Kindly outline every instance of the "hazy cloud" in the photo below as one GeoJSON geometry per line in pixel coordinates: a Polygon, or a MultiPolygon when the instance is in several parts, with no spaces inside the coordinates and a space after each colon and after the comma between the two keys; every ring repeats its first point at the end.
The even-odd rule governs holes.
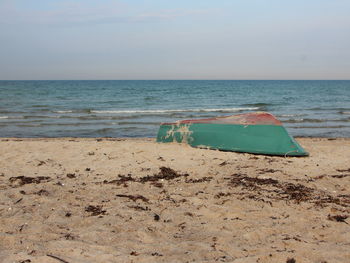
{"type": "Polygon", "coordinates": [[[0,23],[11,25],[28,25],[32,24],[37,25],[44,25],[65,26],[69,25],[73,26],[96,25],[102,24],[123,23],[154,22],[174,19],[179,17],[192,16],[204,14],[208,14],[209,10],[200,9],[196,10],[176,9],[171,9],[155,11],[154,12],[134,11],[129,5],[123,4],[117,1],[102,1],[94,5],[87,3],[77,2],[73,3],[65,1],[61,3],[53,5],[49,9],[45,10],[32,8],[20,8],[13,2],[5,1],[0,4],[0,23]]]}
{"type": "Polygon", "coordinates": [[[350,0],[303,0],[287,1],[273,0],[265,1],[257,0],[241,1],[223,0],[218,1],[206,0],[178,0],[174,1],[154,0],[0,0],[0,79],[51,78],[65,79],[82,78],[113,79],[128,78],[132,79],[167,78],[292,78],[349,78],[350,66],[350,19],[348,13],[350,6],[350,0]]]}

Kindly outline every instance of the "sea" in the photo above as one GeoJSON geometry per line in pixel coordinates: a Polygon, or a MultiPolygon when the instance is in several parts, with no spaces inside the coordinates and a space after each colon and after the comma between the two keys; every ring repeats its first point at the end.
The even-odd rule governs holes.
{"type": "Polygon", "coordinates": [[[87,80],[63,81],[0,81],[0,137],[156,137],[160,123],[186,119],[205,118],[259,111],[266,111],[275,115],[283,124],[291,135],[299,137],[350,137],[350,81],[327,81],[231,80],[100,80],[93,81],[87,80]]]}

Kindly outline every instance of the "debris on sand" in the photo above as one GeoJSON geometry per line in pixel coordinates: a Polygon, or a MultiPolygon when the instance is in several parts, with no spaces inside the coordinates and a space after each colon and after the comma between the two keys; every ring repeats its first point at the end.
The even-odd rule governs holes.
{"type": "Polygon", "coordinates": [[[188,174],[180,174],[173,170],[173,169],[166,167],[160,167],[160,172],[151,176],[146,176],[139,179],[138,182],[144,183],[147,182],[152,182],[160,180],[172,180],[181,177],[187,177],[190,175],[188,174]]]}
{"type": "Polygon", "coordinates": [[[136,210],[137,211],[149,211],[152,209],[150,209],[146,206],[147,207],[138,206],[140,205],[137,205],[133,206],[128,206],[128,207],[136,210]]]}
{"type": "Polygon", "coordinates": [[[333,175],[330,177],[334,178],[341,178],[350,177],[350,173],[348,174],[333,175]]]}
{"type": "Polygon", "coordinates": [[[39,166],[46,164],[46,162],[44,161],[38,161],[40,162],[36,165],[39,166]]]}
{"type": "Polygon", "coordinates": [[[163,184],[160,182],[151,182],[151,186],[152,185],[159,188],[163,188],[163,184]]]}
{"type": "Polygon", "coordinates": [[[95,216],[102,215],[106,214],[106,210],[102,210],[102,206],[98,205],[96,206],[92,205],[88,205],[90,206],[85,207],[85,211],[91,213],[91,216],[95,216]]]}
{"type": "Polygon", "coordinates": [[[191,179],[184,181],[187,183],[196,183],[209,182],[214,178],[210,176],[211,177],[205,177],[197,179],[191,179]]]}
{"type": "Polygon", "coordinates": [[[310,188],[300,184],[285,183],[280,185],[282,189],[281,194],[286,196],[289,200],[293,200],[299,203],[303,201],[305,202],[314,198],[312,195],[314,191],[314,189],[310,188]]]}
{"type": "Polygon", "coordinates": [[[111,184],[122,185],[122,184],[126,185],[127,182],[134,182],[137,180],[130,175],[132,174],[127,174],[129,175],[118,175],[118,177],[119,179],[112,180],[110,181],[104,180],[103,183],[106,184],[111,184]]]}
{"type": "Polygon", "coordinates": [[[270,173],[283,172],[280,170],[271,169],[265,168],[267,169],[259,169],[257,170],[261,173],[260,174],[266,173],[270,173]]]}
{"type": "Polygon", "coordinates": [[[42,182],[48,182],[52,180],[51,177],[44,176],[32,177],[20,176],[16,176],[18,177],[10,177],[9,180],[11,184],[13,187],[18,186],[22,186],[26,184],[34,184],[32,183],[38,184],[42,182]]]}
{"type": "Polygon", "coordinates": [[[149,199],[141,195],[130,195],[120,194],[115,195],[118,197],[122,197],[127,198],[135,202],[138,200],[140,200],[144,202],[147,202],[148,204],[149,200],[149,199]]]}
{"type": "Polygon", "coordinates": [[[279,183],[278,182],[277,180],[268,178],[269,179],[263,179],[254,177],[250,177],[244,174],[234,174],[233,173],[232,178],[229,184],[231,186],[240,186],[244,188],[253,190],[257,189],[259,185],[271,185],[275,186],[279,183]]]}
{"type": "Polygon", "coordinates": [[[58,257],[53,255],[47,254],[46,256],[53,258],[61,262],[65,263],[69,263],[69,262],[58,257]]]}
{"type": "Polygon", "coordinates": [[[71,179],[73,178],[77,178],[76,177],[75,173],[68,173],[66,176],[71,179]]]}
{"type": "MultiPolygon", "coordinates": [[[[275,179],[267,178],[250,177],[245,174],[240,174],[236,173],[231,176],[228,185],[232,187],[239,187],[246,191],[242,193],[242,197],[247,197],[256,200],[262,200],[262,197],[275,200],[286,200],[295,201],[296,203],[305,202],[310,202],[320,206],[324,206],[328,204],[336,204],[345,207],[350,207],[350,197],[346,195],[339,195],[335,197],[317,189],[312,188],[299,184],[295,184],[287,182],[281,182],[275,179]]],[[[215,197],[219,198],[220,196],[215,197]]]]}
{"type": "Polygon", "coordinates": [[[43,189],[42,189],[38,191],[33,193],[34,194],[41,196],[49,196],[49,192],[47,190],[43,189]]]}
{"type": "Polygon", "coordinates": [[[348,169],[335,169],[339,172],[350,172],[350,168],[348,169]]]}
{"type": "Polygon", "coordinates": [[[349,217],[346,215],[333,215],[335,216],[328,215],[328,220],[332,221],[341,222],[348,223],[345,220],[349,217]]]}
{"type": "MultiPolygon", "coordinates": [[[[157,181],[163,180],[167,180],[167,181],[175,179],[181,177],[187,177],[190,175],[188,174],[182,174],[178,173],[172,169],[167,167],[160,167],[160,170],[158,174],[150,175],[145,176],[140,178],[133,178],[131,174],[125,175],[118,175],[118,179],[111,180],[111,181],[104,180],[103,183],[106,184],[112,184],[128,186],[127,185],[128,182],[135,182],[142,183],[151,182],[152,185],[156,187],[161,188],[163,187],[163,184],[157,181]]],[[[204,179],[208,181],[208,178],[204,179]]]]}

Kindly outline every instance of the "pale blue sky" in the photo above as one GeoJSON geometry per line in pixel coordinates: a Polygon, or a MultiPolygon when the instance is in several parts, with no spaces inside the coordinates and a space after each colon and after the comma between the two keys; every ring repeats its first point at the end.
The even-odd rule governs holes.
{"type": "Polygon", "coordinates": [[[296,0],[292,1],[270,0],[132,0],[125,1],[110,0],[0,0],[0,79],[350,79],[350,0],[296,0]]]}

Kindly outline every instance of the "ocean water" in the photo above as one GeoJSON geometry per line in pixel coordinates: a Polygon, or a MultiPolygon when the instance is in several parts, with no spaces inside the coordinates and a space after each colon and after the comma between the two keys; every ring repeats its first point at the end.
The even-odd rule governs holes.
{"type": "Polygon", "coordinates": [[[280,119],[291,135],[296,136],[323,137],[350,137],[350,81],[213,81],[196,80],[180,81],[114,81],[0,81],[0,137],[155,137],[160,123],[186,119],[215,117],[257,111],[268,111],[280,119]]]}

